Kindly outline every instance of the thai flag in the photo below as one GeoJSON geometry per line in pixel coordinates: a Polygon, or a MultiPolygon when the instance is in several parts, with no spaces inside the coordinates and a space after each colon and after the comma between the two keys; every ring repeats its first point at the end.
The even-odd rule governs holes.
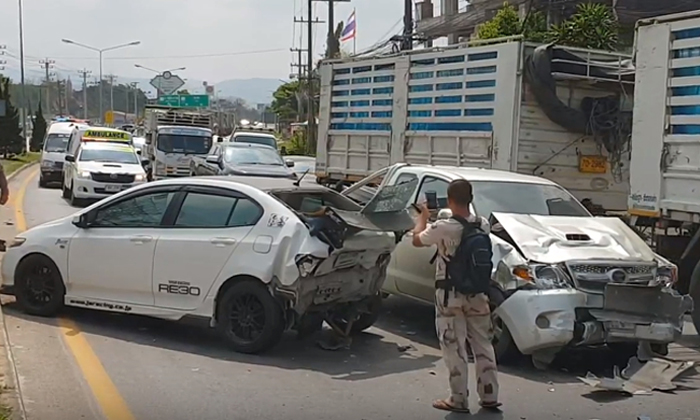
{"type": "Polygon", "coordinates": [[[340,41],[342,42],[347,41],[356,37],[356,27],[355,12],[354,9],[347,21],[341,34],[340,41]]]}

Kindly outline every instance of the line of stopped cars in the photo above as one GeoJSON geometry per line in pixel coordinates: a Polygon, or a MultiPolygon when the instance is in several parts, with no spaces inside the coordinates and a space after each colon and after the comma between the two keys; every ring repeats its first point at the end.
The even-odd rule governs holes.
{"type": "Polygon", "coordinates": [[[448,182],[461,178],[471,181],[474,189],[473,213],[490,219],[494,254],[494,271],[490,296],[498,360],[505,363],[522,353],[547,364],[557,353],[569,347],[606,345],[637,349],[639,342],[660,353],[682,333],[684,315],[693,309],[692,299],[673,290],[677,268],[655,252],[618,218],[594,217],[568,191],[547,179],[494,170],[398,164],[384,169],[340,192],[296,176],[261,176],[257,171],[230,170],[237,146],[221,143],[203,162],[218,168],[195,177],[170,179],[137,185],[112,195],[68,217],[40,225],[20,234],[9,245],[2,262],[3,292],[13,294],[23,309],[32,315],[53,316],[66,305],[177,320],[187,316],[206,318],[236,352],[256,353],[271,349],[288,329],[303,333],[320,329],[324,320],[340,334],[352,334],[369,328],[379,317],[383,297],[391,293],[433,305],[434,293],[433,248],[413,248],[410,237],[413,224],[413,204],[427,196],[434,220],[451,216],[445,202],[448,182]]]}

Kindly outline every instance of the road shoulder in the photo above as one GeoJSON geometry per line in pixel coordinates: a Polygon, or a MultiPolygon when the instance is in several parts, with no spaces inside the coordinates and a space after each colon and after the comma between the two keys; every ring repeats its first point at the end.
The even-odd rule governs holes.
{"type": "MultiPolygon", "coordinates": [[[[0,420],[13,419],[26,419],[26,413],[21,393],[15,360],[6,325],[4,313],[0,305],[0,358],[0,420]]],[[[0,208],[0,239],[7,241],[11,240],[16,234],[14,208],[8,205],[0,208]]],[[[39,163],[35,161],[21,166],[7,176],[11,187],[10,203],[14,203],[12,199],[17,192],[12,181],[39,163]]],[[[0,252],[0,263],[3,257],[0,252]]]]}

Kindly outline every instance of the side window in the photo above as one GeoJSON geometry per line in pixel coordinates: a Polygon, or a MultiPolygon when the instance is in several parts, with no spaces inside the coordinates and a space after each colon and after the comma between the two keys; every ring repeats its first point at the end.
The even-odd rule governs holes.
{"type": "Polygon", "coordinates": [[[396,180],[395,185],[399,185],[410,182],[416,179],[418,177],[414,174],[410,173],[403,173],[405,174],[400,174],[396,180]]]}
{"type": "Polygon", "coordinates": [[[201,193],[188,193],[183,203],[175,222],[175,226],[182,227],[238,227],[255,225],[262,215],[262,211],[258,205],[248,198],[239,198],[201,193]]]}
{"type": "Polygon", "coordinates": [[[176,193],[174,192],[158,192],[139,196],[96,210],[98,211],[92,225],[95,227],[156,227],[160,226],[161,222],[172,199],[176,193]]]}
{"type": "Polygon", "coordinates": [[[447,208],[447,190],[449,183],[445,180],[430,176],[423,177],[423,179],[417,198],[417,202],[425,199],[425,193],[436,193],[439,208],[447,208]]]}

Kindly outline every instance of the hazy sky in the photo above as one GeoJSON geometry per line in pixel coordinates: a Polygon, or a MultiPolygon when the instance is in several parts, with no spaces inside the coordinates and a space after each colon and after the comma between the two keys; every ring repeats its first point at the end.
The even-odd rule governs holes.
{"type": "MultiPolygon", "coordinates": [[[[306,0],[23,0],[27,78],[36,79],[44,75],[39,60],[47,57],[56,61],[55,65],[62,73],[76,74],[82,67],[92,70],[94,78],[98,73],[97,53],[62,43],[61,39],[66,38],[98,48],[103,48],[138,40],[142,45],[105,53],[104,72],[129,77],[151,77],[153,73],[133,67],[138,64],[158,70],[186,67],[180,76],[215,83],[224,79],[261,77],[286,79],[290,73],[291,47],[299,45],[300,25],[293,25],[293,15],[301,17],[302,5],[305,13],[306,0]],[[251,51],[267,51],[256,54],[239,54],[251,51]]],[[[358,37],[357,44],[358,50],[372,45],[381,38],[400,30],[403,0],[355,0],[351,3],[336,4],[336,21],[347,19],[354,6],[357,10],[358,37]]],[[[13,70],[19,68],[18,0],[3,0],[4,5],[0,14],[0,45],[6,45],[5,66],[13,70]]],[[[322,54],[325,49],[326,24],[315,25],[315,54],[322,54]]],[[[315,2],[316,15],[322,20],[327,20],[327,8],[323,2],[315,2]]],[[[351,40],[342,47],[352,51],[351,40]]]]}

